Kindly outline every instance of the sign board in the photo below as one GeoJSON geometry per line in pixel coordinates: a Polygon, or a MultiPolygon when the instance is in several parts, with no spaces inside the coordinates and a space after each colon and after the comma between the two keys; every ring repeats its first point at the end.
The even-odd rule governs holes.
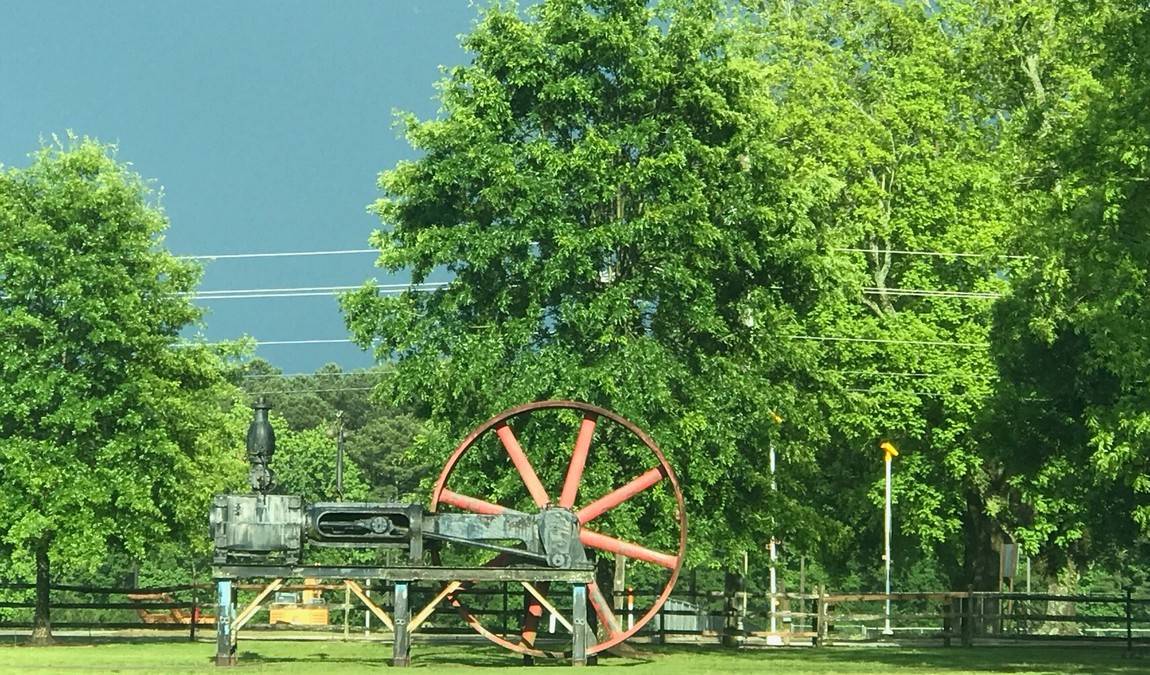
{"type": "Polygon", "coordinates": [[[1004,578],[1013,579],[1017,574],[1019,548],[1017,544],[1003,543],[1000,553],[1001,559],[1000,563],[1001,575],[1004,578]]]}

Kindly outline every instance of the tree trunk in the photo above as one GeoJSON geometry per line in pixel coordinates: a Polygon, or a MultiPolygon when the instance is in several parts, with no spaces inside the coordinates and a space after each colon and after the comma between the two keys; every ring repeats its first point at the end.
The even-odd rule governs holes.
{"type": "Polygon", "coordinates": [[[967,489],[966,508],[963,528],[965,537],[962,587],[977,591],[998,591],[998,555],[992,544],[993,524],[986,515],[982,498],[974,489],[967,489]]]}
{"type": "Polygon", "coordinates": [[[36,598],[32,632],[30,642],[35,645],[46,645],[54,643],[51,631],[49,598],[50,570],[49,548],[50,540],[46,538],[37,543],[35,553],[36,575],[36,598]]]}

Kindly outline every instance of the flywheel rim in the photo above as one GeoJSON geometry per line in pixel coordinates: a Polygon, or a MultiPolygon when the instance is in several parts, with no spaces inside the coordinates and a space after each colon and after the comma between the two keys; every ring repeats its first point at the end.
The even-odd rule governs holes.
{"type": "MultiPolygon", "coordinates": [[[[649,435],[631,421],[610,410],[580,401],[555,399],[521,404],[498,413],[470,432],[455,449],[443,467],[432,493],[429,510],[436,513],[443,503],[472,511],[492,513],[491,507],[504,508],[455,494],[446,486],[461,458],[483,436],[497,428],[501,435],[511,419],[540,410],[565,409],[582,413],[585,420],[593,420],[591,434],[598,419],[606,419],[622,427],[641,442],[657,459],[659,466],[587,506],[607,507],[599,511],[582,509],[591,520],[658,482],[653,473],[657,471],[669,482],[675,500],[675,520],[679,531],[677,551],[673,555],[665,554],[607,536],[581,526],[581,541],[588,531],[591,539],[601,545],[593,546],[584,541],[584,546],[665,567],[670,573],[654,603],[645,613],[636,618],[632,626],[615,632],[606,624],[607,638],[587,646],[587,654],[594,654],[612,648],[633,636],[655,617],[670,596],[679,577],[686,550],[687,520],[684,497],[674,470],[659,447],[649,435]],[[622,553],[620,548],[645,557],[640,558],[622,553]],[[625,492],[634,492],[614,504],[625,492]],[[603,548],[604,545],[616,546],[614,550],[603,548]]],[[[565,654],[540,649],[507,639],[489,630],[453,594],[448,597],[474,630],[493,642],[515,652],[535,656],[560,657],[565,654]]],[[[614,624],[614,614],[602,593],[594,582],[588,588],[589,609],[599,615],[601,625],[608,616],[614,624]]],[[[546,495],[541,485],[532,486],[520,465],[515,464],[537,504],[546,495]]],[[[574,494],[569,483],[572,466],[568,466],[568,476],[559,499],[573,501],[574,494]]],[[[581,454],[580,445],[584,430],[582,426],[571,458],[581,454]]],[[[589,448],[589,438],[582,449],[584,462],[589,448]]],[[[508,442],[502,434],[499,439],[507,449],[508,442]]],[[[581,480],[582,468],[580,464],[577,478],[581,480]]],[[[510,433],[510,443],[518,445],[510,433]]],[[[526,471],[533,475],[528,461],[526,471]]]]}

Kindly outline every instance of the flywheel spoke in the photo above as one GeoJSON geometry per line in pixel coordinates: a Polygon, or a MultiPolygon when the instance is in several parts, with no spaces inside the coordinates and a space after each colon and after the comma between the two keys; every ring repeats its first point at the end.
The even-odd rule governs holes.
{"type": "MultiPolygon", "coordinates": [[[[536,589],[527,589],[528,593],[525,597],[525,603],[524,618],[521,633],[521,644],[534,648],[537,637],[539,623],[543,615],[543,604],[535,594],[536,589]]],[[[538,591],[541,595],[546,593],[549,589],[549,582],[540,582],[538,591]]]]}
{"type": "Polygon", "coordinates": [[[593,609],[599,619],[600,625],[605,631],[609,637],[614,637],[624,632],[611,608],[611,604],[604,595],[596,582],[592,581],[588,586],[588,595],[593,609]]]}
{"type": "Polygon", "coordinates": [[[670,569],[676,569],[679,557],[649,549],[640,545],[615,538],[583,528],[580,533],[580,542],[587,546],[631,558],[644,561],[670,569]]]}
{"type": "Polygon", "coordinates": [[[665,475],[665,471],[660,465],[640,475],[623,486],[602,497],[578,511],[577,516],[581,524],[586,523],[596,518],[661,481],[665,475]]]}
{"type": "Polygon", "coordinates": [[[439,501],[446,504],[468,511],[479,514],[490,515],[499,515],[511,511],[503,506],[465,495],[459,494],[445,488],[441,491],[439,501]]]}
{"type": "Polygon", "coordinates": [[[559,500],[559,506],[569,508],[574,505],[597,422],[597,416],[588,413],[582,421],[559,500]]]}
{"type": "Polygon", "coordinates": [[[542,607],[555,616],[557,621],[565,627],[569,631],[573,632],[573,625],[546,597],[546,587],[545,583],[540,583],[538,588],[529,582],[524,581],[520,583],[534,598],[542,607]]]}
{"type": "Polygon", "coordinates": [[[541,508],[547,505],[551,500],[510,427],[506,424],[500,424],[496,429],[496,433],[516,468],[535,503],[541,508]]]}

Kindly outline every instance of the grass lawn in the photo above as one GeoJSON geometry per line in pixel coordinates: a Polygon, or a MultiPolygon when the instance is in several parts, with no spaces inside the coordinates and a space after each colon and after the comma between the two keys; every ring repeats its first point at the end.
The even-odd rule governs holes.
{"type": "MultiPolygon", "coordinates": [[[[1150,655],[1143,651],[1128,659],[1117,647],[1019,647],[935,648],[835,647],[823,649],[754,649],[732,650],[700,646],[638,646],[643,655],[637,658],[607,657],[589,672],[615,671],[628,675],[672,675],[678,673],[884,673],[907,675],[914,673],[978,674],[993,673],[1066,673],[1120,675],[1150,672],[1150,655]]],[[[39,673],[220,673],[212,664],[215,644],[166,641],[137,640],[100,643],[67,642],[54,647],[0,646],[0,672],[39,673]]],[[[317,641],[241,641],[239,666],[229,671],[237,673],[380,673],[389,669],[390,645],[359,642],[317,641]]],[[[480,645],[415,645],[413,649],[412,667],[416,673],[493,672],[522,668],[519,657],[496,648],[480,645]]],[[[569,668],[550,663],[543,667],[546,672],[569,668]]]]}

